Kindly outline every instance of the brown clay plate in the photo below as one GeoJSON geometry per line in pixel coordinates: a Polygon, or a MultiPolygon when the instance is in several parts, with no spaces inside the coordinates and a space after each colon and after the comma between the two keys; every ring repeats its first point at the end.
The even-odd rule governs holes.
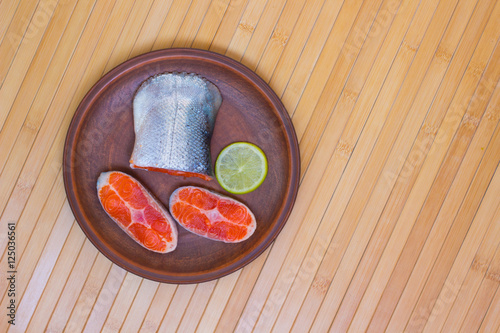
{"type": "Polygon", "coordinates": [[[133,273],[152,280],[171,283],[197,283],[221,277],[243,267],[262,253],[277,236],[285,224],[293,206],[297,194],[300,169],[299,149],[292,123],[282,103],[268,85],[253,72],[241,64],[227,57],[207,51],[191,49],[167,49],[144,54],[119,65],[98,81],[81,102],[70,125],[65,144],[63,169],[66,192],[73,212],[84,233],[101,252],[116,264],[133,273]],[[132,102],[135,91],[144,80],[153,75],[165,72],[181,72],[196,73],[203,76],[215,84],[221,91],[223,102],[219,111],[211,144],[212,164],[224,146],[237,141],[248,141],[260,146],[268,157],[269,172],[265,181],[256,191],[242,195],[231,195],[222,189],[215,179],[209,182],[199,179],[178,177],[156,172],[130,169],[129,161],[134,142],[132,102]],[[167,208],[170,195],[179,186],[196,185],[233,197],[250,207],[257,219],[256,232],[246,241],[234,245],[214,241],[189,233],[180,226],[177,250],[167,254],[159,254],[146,250],[126,235],[106,214],[98,200],[96,182],[100,172],[118,170],[132,175],[148,188],[167,208]]]}

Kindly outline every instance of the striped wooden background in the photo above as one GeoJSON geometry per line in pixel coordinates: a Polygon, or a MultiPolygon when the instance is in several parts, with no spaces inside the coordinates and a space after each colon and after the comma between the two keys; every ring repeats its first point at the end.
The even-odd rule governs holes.
{"type": "Polygon", "coordinates": [[[326,332],[359,331],[498,332],[500,323],[500,144],[500,46],[500,1],[493,0],[94,0],[0,0],[0,238],[2,254],[0,265],[0,332],[72,332],[154,332],[232,332],[326,332]],[[82,97],[103,74],[129,58],[155,49],[185,47],[208,49],[240,61],[261,76],[281,98],[293,120],[300,144],[302,169],[300,190],[292,215],[273,246],[244,269],[218,280],[196,285],[159,284],[130,274],[110,262],[88,241],[76,223],[66,200],[61,171],[63,143],[71,119],[82,97]],[[15,223],[16,264],[15,298],[17,309],[15,325],[8,325],[7,306],[10,302],[8,274],[8,223],[15,223]]]}

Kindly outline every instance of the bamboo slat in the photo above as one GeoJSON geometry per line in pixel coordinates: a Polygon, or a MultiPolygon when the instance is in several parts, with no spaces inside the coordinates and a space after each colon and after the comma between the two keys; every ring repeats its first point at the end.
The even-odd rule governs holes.
{"type": "MultiPolygon", "coordinates": [[[[433,321],[428,321],[426,325],[425,330],[429,331],[435,328],[440,328],[451,329],[453,325],[458,329],[464,318],[467,311],[470,306],[491,261],[495,250],[496,240],[500,235],[500,228],[497,223],[488,227],[485,222],[492,221],[498,221],[500,206],[497,205],[496,213],[489,208],[496,204],[488,199],[496,195],[490,194],[485,197],[478,213],[475,218],[479,223],[474,225],[468,233],[466,242],[473,237],[483,238],[480,242],[476,240],[475,245],[465,246],[459,255],[468,256],[463,262],[467,262],[471,265],[458,264],[458,259],[462,259],[457,256],[456,262],[449,274],[445,284],[448,286],[442,290],[438,300],[444,300],[438,304],[437,300],[430,313],[434,319],[433,321]],[[475,230],[480,228],[483,233],[475,230]],[[459,288],[464,285],[468,288],[459,288]],[[494,212],[496,216],[491,216],[494,212]],[[474,249],[478,250],[474,254],[474,249]],[[489,206],[483,206],[489,204],[489,206]]],[[[490,185],[495,185],[499,177],[497,172],[490,185]]],[[[492,187],[487,191],[491,193],[492,187]]]]}
{"type": "Polygon", "coordinates": [[[159,283],[150,280],[142,279],[140,287],[128,312],[128,313],[121,326],[121,330],[128,332],[139,332],[147,311],[152,300],[156,293],[159,286],[159,283]]]}
{"type": "MultiPolygon", "coordinates": [[[[28,50],[26,57],[32,56],[40,39],[43,34],[43,30],[48,22],[46,17],[44,23],[40,24],[40,28],[31,23],[38,8],[42,9],[42,1],[22,1],[19,2],[14,15],[11,19],[6,32],[2,37],[2,41],[0,44],[0,54],[2,61],[0,68],[0,81],[2,88],[8,71],[11,66],[15,56],[21,47],[28,50]],[[32,39],[33,43],[22,43],[25,36],[28,40],[32,39]],[[27,28],[31,28],[29,32],[27,28]]],[[[4,118],[7,114],[2,112],[2,118],[0,118],[0,123],[3,127],[4,118]]],[[[50,17],[54,2],[52,2],[52,6],[46,10],[50,11],[48,15],[50,17]]],[[[47,14],[40,10],[39,15],[47,14]]],[[[21,75],[16,81],[22,79],[21,75]]],[[[7,23],[8,19],[4,21],[7,23]]]]}
{"type": "MultiPolygon", "coordinates": [[[[420,290],[421,294],[419,299],[415,306],[409,325],[417,321],[416,317],[420,317],[419,313],[434,305],[434,300],[443,286],[443,282],[452,263],[458,252],[468,230],[486,189],[488,186],[492,175],[495,171],[495,167],[492,167],[488,173],[476,174],[459,209],[456,208],[445,210],[452,205],[442,207],[441,215],[436,221],[436,227],[430,235],[428,240],[429,248],[437,248],[436,244],[443,243],[437,259],[433,256],[430,258],[436,261],[432,271],[428,276],[427,282],[424,288],[420,290]],[[453,221],[453,225],[450,227],[442,220],[453,221]],[[446,233],[446,239],[444,239],[443,233],[446,233]],[[433,280],[432,284],[428,283],[433,280]]],[[[489,146],[487,142],[484,138],[489,138],[483,132],[478,130],[476,138],[483,139],[471,142],[469,149],[474,149],[481,152],[481,147],[489,146]]],[[[486,121],[491,129],[497,125],[497,122],[491,122],[486,117],[486,121]]],[[[425,246],[420,260],[430,260],[423,254],[427,254],[425,246]]],[[[492,162],[494,166],[499,162],[493,158],[492,162]]],[[[408,284],[406,289],[413,288],[413,285],[408,284]]],[[[459,193],[458,189],[454,190],[455,193],[459,193]]],[[[484,155],[483,160],[489,157],[484,155]]],[[[463,185],[465,181],[461,179],[463,185]]]]}
{"type": "Polygon", "coordinates": [[[219,321],[225,307],[219,306],[222,304],[226,304],[231,295],[235,285],[240,275],[240,271],[238,273],[230,275],[219,280],[216,287],[213,292],[211,297],[207,305],[203,311],[203,315],[199,322],[198,326],[198,330],[202,332],[214,332],[219,321]]]}
{"type": "MultiPolygon", "coordinates": [[[[315,21],[300,53],[288,47],[285,49],[284,54],[279,60],[270,83],[273,88],[282,99],[287,108],[289,113],[294,111],[296,105],[287,99],[298,101],[316,63],[324,47],[327,40],[333,39],[336,34],[331,33],[332,28],[336,22],[343,3],[340,1],[325,1],[316,19],[304,15],[308,12],[308,8],[315,7],[307,3],[299,20],[310,21],[315,21]],[[310,36],[316,36],[313,38],[308,38],[310,36]]],[[[290,37],[290,43],[294,40],[298,33],[294,32],[290,37]]],[[[331,47],[336,46],[333,41],[327,45],[331,47]]],[[[297,22],[298,27],[302,26],[301,22],[297,22]]],[[[355,7],[354,2],[349,5],[355,7]]],[[[299,29],[305,32],[307,29],[299,29]]]]}
{"type": "MultiPolygon", "coordinates": [[[[40,96],[46,96],[50,99],[51,94],[47,87],[46,82],[52,82],[60,80],[60,77],[51,77],[56,69],[61,76],[64,71],[66,63],[69,59],[69,55],[60,57],[61,52],[54,52],[56,47],[54,45],[58,44],[72,13],[71,8],[65,8],[57,7],[54,19],[50,21],[47,31],[42,40],[37,53],[28,69],[22,85],[11,91],[5,87],[5,89],[0,89],[1,109],[6,110],[11,110],[5,124],[5,128],[0,133],[0,151],[2,151],[0,166],[0,170],[3,170],[6,160],[10,153],[18,134],[36,95],[40,90],[40,96]],[[47,68],[51,62],[61,65],[57,67],[51,67],[52,71],[47,74],[47,68]],[[41,81],[46,84],[41,88],[41,81]]],[[[14,65],[9,72],[18,77],[22,77],[20,70],[14,65]]],[[[69,40],[77,40],[76,36],[67,36],[70,34],[64,34],[64,37],[69,39],[61,40],[62,44],[67,44],[69,40]]],[[[57,49],[70,55],[72,48],[67,46],[63,50],[57,49]]],[[[23,61],[20,63],[24,66],[29,62],[23,61]]],[[[30,123],[29,126],[36,127],[36,123],[30,123]]],[[[70,4],[66,5],[74,7],[76,3],[70,4]]],[[[10,84],[8,88],[14,88],[10,84]]]]}
{"type": "MultiPolygon", "coordinates": [[[[436,58],[441,57],[443,57],[439,55],[445,50],[449,48],[449,45],[445,45],[441,46],[436,53],[436,58]]],[[[411,293],[415,293],[420,289],[414,285],[410,283],[406,286],[412,286],[406,290],[410,291],[411,293]]],[[[452,214],[447,215],[441,211],[442,216],[447,216],[442,218],[443,219],[449,220],[453,221],[452,214]]],[[[439,217],[436,221],[436,225],[446,230],[446,223],[439,223],[439,217]]],[[[430,261],[426,261],[424,251],[421,256],[419,260],[422,260],[422,262],[432,262],[430,261]]],[[[478,17],[478,22],[485,21],[480,19],[483,17],[484,13],[480,13],[475,17],[478,17]]],[[[440,243],[437,241],[431,237],[429,237],[429,242],[436,243],[440,243]]],[[[425,276],[425,273],[415,269],[414,274],[418,274],[417,272],[421,273],[421,276],[425,276]]],[[[474,15],[471,19],[469,26],[470,25],[474,24],[474,15]]],[[[403,299],[401,299],[397,306],[405,304],[404,303],[403,299]]],[[[462,8],[457,7],[456,12],[459,13],[462,8]]],[[[451,26],[449,32],[457,28],[452,26],[451,26]]],[[[485,11],[489,9],[478,5],[478,8],[484,8],[485,11]]],[[[397,315],[393,317],[396,320],[400,320],[397,315]]],[[[474,30],[473,28],[466,30],[473,32],[474,30]]],[[[463,17],[463,14],[459,14],[459,15],[463,17]]],[[[446,42],[445,38],[442,39],[446,42]]],[[[464,39],[466,36],[464,34],[464,39]]],[[[440,44],[444,44],[443,42],[440,44]]]]}
{"type": "Polygon", "coordinates": [[[201,23],[204,19],[209,7],[210,2],[201,0],[193,0],[191,4],[183,22],[178,31],[175,39],[172,44],[172,47],[190,47],[194,38],[196,36],[201,23]]]}
{"type": "MultiPolygon", "coordinates": [[[[155,23],[159,21],[163,21],[170,11],[172,1],[154,1],[149,10],[148,16],[143,20],[139,19],[138,23],[144,22],[136,39],[131,52],[127,58],[131,58],[147,52],[151,51],[151,46],[155,41],[158,35],[161,26],[155,23]]],[[[113,64],[114,67],[119,64],[118,62],[113,64]]],[[[126,34],[124,38],[130,38],[126,34]]],[[[140,7],[145,4],[139,3],[140,7]]],[[[140,30],[136,28],[134,30],[140,30]]]]}
{"type": "MultiPolygon", "coordinates": [[[[40,258],[28,284],[25,291],[26,298],[19,297],[19,305],[18,312],[21,320],[20,320],[16,329],[25,330],[34,311],[53,268],[56,260],[64,244],[59,239],[66,239],[72,225],[65,222],[73,217],[68,205],[64,205],[54,225],[54,231],[50,236],[46,243],[40,258]]],[[[7,328],[3,327],[4,331],[7,328]]]]}
{"type": "MultiPolygon", "coordinates": [[[[278,31],[274,31],[277,23],[281,17],[285,17],[293,14],[288,12],[289,7],[285,7],[286,0],[276,0],[274,1],[268,1],[259,20],[259,23],[252,32],[252,35],[244,54],[240,61],[250,69],[255,70],[266,47],[272,40],[276,38],[278,31]],[[265,39],[266,43],[262,42],[265,39]]],[[[289,2],[291,6],[300,6],[300,1],[295,1],[292,3],[289,2]]],[[[292,8],[293,12],[296,9],[292,8]]]]}
{"type": "MultiPolygon", "coordinates": [[[[2,172],[0,177],[0,181],[2,185],[0,195],[2,199],[0,208],[3,212],[6,203],[18,174],[23,164],[18,157],[24,157],[29,146],[26,142],[32,142],[34,139],[44,116],[35,116],[34,119],[38,119],[37,123],[25,123],[27,109],[17,109],[11,109],[12,114],[20,115],[16,125],[15,119],[10,123],[6,125],[10,128],[17,129],[19,124],[23,124],[19,132],[12,132],[10,136],[3,137],[2,144],[2,151],[5,155],[2,154],[2,172]],[[7,144],[13,139],[11,138],[17,135],[15,143],[7,148],[7,144]],[[15,151],[17,154],[8,154],[9,151],[15,151]],[[7,168],[6,172],[3,172],[3,168],[7,168]]],[[[59,81],[64,72],[53,65],[46,76],[47,80],[45,85],[42,84],[41,94],[39,95],[38,99],[32,102],[31,107],[32,113],[37,113],[46,112],[53,98],[54,91],[52,83],[50,86],[52,89],[52,95],[49,93],[44,93],[44,86],[49,85],[49,80],[54,80],[59,81]]],[[[86,24],[86,14],[91,12],[92,4],[80,9],[81,19],[71,21],[71,26],[69,26],[63,39],[67,38],[68,42],[71,40],[78,40],[81,33],[82,26],[86,24]]],[[[56,62],[66,66],[72,54],[72,48],[65,42],[65,47],[61,46],[54,58],[56,62]]],[[[30,186],[26,184],[23,186],[30,186]]]]}
{"type": "Polygon", "coordinates": [[[495,294],[496,290],[498,290],[499,279],[500,259],[500,247],[496,253],[483,281],[470,308],[460,329],[461,332],[478,331],[486,312],[490,306],[495,294]]]}
{"type": "Polygon", "coordinates": [[[167,332],[176,331],[182,319],[182,313],[186,310],[193,295],[198,285],[179,285],[176,290],[175,294],[172,298],[168,308],[163,315],[162,322],[159,328],[159,331],[167,332]]]}
{"type": "Polygon", "coordinates": [[[129,311],[131,305],[136,295],[142,280],[141,278],[130,273],[127,273],[113,302],[110,311],[108,312],[100,310],[99,312],[93,312],[89,318],[89,322],[84,328],[90,332],[94,331],[111,332],[119,331],[129,311]]]}
{"type": "Polygon", "coordinates": [[[190,47],[200,49],[204,49],[208,50],[210,47],[215,35],[218,31],[229,5],[229,0],[221,0],[219,1],[212,1],[208,9],[203,21],[200,26],[195,39],[192,43],[190,47]]]}
{"type": "Polygon", "coordinates": [[[116,38],[115,45],[110,56],[107,56],[107,62],[103,71],[103,74],[109,71],[116,66],[125,61],[129,58],[131,51],[134,46],[146,18],[151,9],[154,0],[149,0],[138,2],[139,1],[129,2],[132,7],[125,23],[121,30],[121,32],[116,38]]]}
{"type": "Polygon", "coordinates": [[[198,283],[196,290],[192,296],[189,303],[182,316],[182,320],[179,325],[178,330],[182,332],[191,332],[196,330],[203,314],[203,311],[206,307],[210,299],[213,292],[215,286],[217,282],[215,281],[211,281],[199,284],[198,283]]]}
{"type": "Polygon", "coordinates": [[[60,254],[48,280],[44,287],[43,293],[37,303],[37,306],[30,320],[27,328],[27,332],[31,332],[35,331],[41,327],[46,327],[48,321],[52,312],[55,308],[59,297],[65,285],[66,284],[60,282],[60,276],[70,276],[71,271],[80,251],[85,239],[85,237],[75,222],[73,225],[69,235],[66,240],[60,254]]]}
{"type": "Polygon", "coordinates": [[[19,2],[11,1],[1,1],[0,4],[0,11],[2,14],[2,19],[0,25],[0,43],[6,36],[5,31],[6,31],[11,22],[19,4],[19,2]]]}
{"type": "MultiPolygon", "coordinates": [[[[403,183],[406,188],[410,188],[405,184],[412,174],[406,173],[404,178],[399,179],[391,193],[392,186],[389,186],[387,179],[377,184],[365,210],[371,214],[363,214],[357,228],[355,235],[351,243],[358,244],[365,242],[365,240],[361,241],[359,237],[367,238],[363,231],[366,228],[375,228],[373,232],[377,237],[371,237],[378,240],[377,247],[381,244],[380,240],[384,238],[379,232],[387,228],[387,224],[370,225],[370,220],[373,220],[373,212],[380,214],[383,208],[382,203],[386,201],[390,192],[391,198],[397,198],[401,202],[400,195],[393,195],[399,192],[403,183]]],[[[347,310],[346,307],[356,305],[356,299],[359,303],[359,296],[353,294],[355,291],[359,295],[363,288],[356,284],[369,276],[367,269],[376,265],[375,256],[381,251],[371,248],[371,241],[357,270],[365,270],[360,274],[355,275],[348,292],[349,297],[346,297],[338,313],[332,327],[337,328],[341,325],[345,325],[349,322],[353,315],[352,310],[347,310]]],[[[440,90],[428,115],[424,126],[422,126],[418,135],[417,140],[408,156],[420,156],[416,153],[427,152],[429,148],[424,145],[431,143],[429,135],[433,135],[427,130],[437,121],[431,118],[440,115],[434,110],[440,110],[446,102],[442,100],[441,96],[450,96],[450,92],[457,87],[450,84],[446,89],[440,90]]],[[[451,64],[446,76],[460,76],[463,71],[458,74],[456,69],[460,70],[461,66],[453,66],[461,62],[455,62],[451,64]]],[[[422,161],[418,160],[411,164],[411,173],[416,174],[422,161]]],[[[390,180],[394,180],[395,171],[385,170],[381,175],[391,175],[390,180]]],[[[343,264],[347,265],[348,259],[352,260],[359,260],[359,256],[354,258],[348,255],[343,264]]],[[[346,292],[336,288],[331,294],[346,292]]],[[[354,251],[360,251],[353,247],[349,247],[354,251]]],[[[455,81],[458,85],[459,80],[455,81]]],[[[394,207],[396,203],[390,206],[394,207]]],[[[459,57],[458,53],[455,57],[459,57]]],[[[395,163],[389,165],[395,165],[395,163]]]]}
{"type": "Polygon", "coordinates": [[[228,46],[238,25],[242,15],[247,5],[248,0],[242,0],[238,1],[230,1],[227,9],[223,17],[220,25],[212,42],[208,49],[216,53],[225,54],[228,46]]]}
{"type": "MultiPolygon", "coordinates": [[[[401,171],[387,170],[383,173],[397,179],[396,187],[392,192],[381,216],[381,221],[394,221],[401,212],[402,206],[408,197],[418,208],[422,201],[415,198],[428,192],[428,185],[422,185],[434,178],[437,171],[435,166],[439,165],[446,151],[453,132],[455,131],[478,83],[482,72],[494,45],[491,45],[489,52],[480,52],[487,50],[490,43],[490,38],[495,38],[490,34],[485,34],[481,44],[482,47],[477,49],[467,69],[451,104],[434,103],[437,108],[450,106],[442,124],[448,124],[437,132],[435,142],[430,149],[432,158],[422,166],[423,160],[419,158],[413,163],[406,163],[401,171]],[[414,183],[420,169],[422,168],[420,180],[414,183]],[[430,168],[435,168],[436,172],[431,172],[430,168]],[[413,195],[409,194],[413,187],[413,195]]],[[[392,231],[391,223],[385,223],[375,230],[373,245],[381,248],[376,240],[387,239],[392,231]],[[384,232],[388,236],[383,236],[384,232]]],[[[371,271],[377,264],[370,253],[379,253],[370,245],[367,249],[366,261],[362,262],[363,266],[372,266],[371,271]]],[[[358,282],[366,284],[371,275],[367,277],[366,272],[362,272],[351,288],[353,292],[358,293],[357,299],[363,295],[358,292],[358,282]]],[[[421,151],[425,152],[428,148],[425,144],[415,145],[415,157],[421,151]]],[[[495,29],[491,29],[491,33],[496,34],[495,29]]],[[[396,234],[401,235],[402,231],[398,230],[396,234]]],[[[367,288],[363,286],[362,293],[367,288]]],[[[494,24],[489,26],[493,28],[494,24]]],[[[404,227],[405,223],[400,225],[404,227]]]]}
{"type": "MultiPolygon", "coordinates": [[[[97,256],[97,251],[90,242],[87,240],[81,250],[70,274],[65,282],[64,288],[57,301],[56,305],[52,310],[50,317],[43,319],[48,321],[45,330],[48,331],[63,331],[64,328],[74,306],[79,296],[83,289],[84,284],[89,274],[97,256]]],[[[39,329],[39,327],[32,326],[31,328],[34,332],[39,329]]],[[[58,279],[58,277],[51,277],[54,279],[58,279]]]]}
{"type": "MultiPolygon", "coordinates": [[[[292,118],[299,141],[300,140],[308,122],[297,119],[298,115],[308,112],[300,110],[310,110],[316,107],[320,97],[326,89],[325,85],[331,76],[335,76],[333,69],[338,60],[341,56],[341,52],[352,26],[359,16],[367,12],[367,7],[370,8],[370,2],[355,1],[348,5],[342,6],[328,37],[316,64],[313,69],[308,80],[302,80],[297,83],[302,86],[294,89],[299,90],[303,89],[303,93],[295,95],[296,100],[290,104],[292,118]],[[307,86],[304,85],[310,82],[307,86]]],[[[286,96],[287,95],[284,91],[283,96],[284,101],[287,101],[286,96]]],[[[306,153],[302,148],[301,152],[306,153]]],[[[327,96],[327,93],[322,96],[327,96]]],[[[358,23],[363,24],[364,22],[358,23]]]]}
{"type": "Polygon", "coordinates": [[[173,285],[161,284],[158,288],[155,294],[153,299],[150,303],[149,308],[145,316],[140,329],[140,332],[156,332],[160,326],[163,316],[171,302],[173,296],[178,286],[173,285]]]}
{"type": "MultiPolygon", "coordinates": [[[[38,219],[36,227],[33,231],[35,235],[32,240],[27,234],[25,237],[31,240],[27,245],[25,250],[34,255],[23,257],[21,256],[23,252],[19,250],[19,254],[16,253],[18,260],[18,266],[20,270],[22,269],[29,276],[31,276],[36,263],[56,220],[52,219],[53,216],[57,218],[61,210],[64,196],[64,191],[62,187],[62,175],[60,175],[58,183],[56,182],[49,193],[50,197],[38,219]]],[[[21,279],[17,285],[17,294],[20,300],[26,288],[28,280],[21,279]]],[[[9,299],[7,296],[7,279],[6,281],[2,281],[1,290],[5,290],[2,300],[0,304],[7,306],[9,299]]],[[[7,266],[7,252],[1,261],[7,266]]]]}
{"type": "MultiPolygon", "coordinates": [[[[417,259],[416,254],[420,253],[425,239],[416,236],[422,233],[428,235],[432,225],[426,222],[436,220],[442,204],[450,187],[454,177],[458,171],[459,164],[454,161],[463,159],[469,142],[475,128],[474,121],[477,111],[475,110],[470,110],[471,117],[465,117],[461,125],[463,134],[457,131],[457,135],[450,148],[447,156],[433,184],[435,190],[431,188],[429,196],[421,210],[413,229],[410,234],[405,246],[396,266],[391,275],[391,279],[386,287],[386,297],[382,296],[381,302],[386,301],[396,307],[397,297],[394,289],[404,288],[407,277],[405,276],[412,272],[404,269],[404,266],[414,264],[417,259]],[[472,126],[468,125],[472,117],[472,126]],[[406,273],[400,273],[401,270],[406,273]]],[[[383,321],[391,319],[385,314],[380,313],[381,325],[384,325],[383,321]]],[[[476,104],[478,109],[482,110],[487,104],[484,102],[476,104]]],[[[371,325],[377,325],[377,321],[373,321],[371,325]]],[[[377,320],[377,315],[373,318],[377,320]]],[[[488,100],[488,97],[482,100],[488,100]]]]}
{"type": "MultiPolygon", "coordinates": [[[[373,106],[373,109],[368,119],[368,123],[376,124],[379,123],[379,129],[383,123],[380,117],[385,117],[384,110],[386,105],[390,105],[390,100],[396,97],[397,91],[393,85],[396,81],[403,82],[405,75],[401,76],[401,68],[404,74],[405,73],[410,63],[408,57],[414,54],[413,50],[406,48],[401,51],[395,59],[392,65],[391,71],[389,75],[393,74],[397,76],[393,78],[388,77],[385,81],[387,84],[379,94],[376,102],[373,106]],[[391,98],[388,101],[387,98],[391,98]],[[403,66],[402,68],[398,67],[403,66]]],[[[323,260],[323,266],[319,274],[313,289],[310,292],[311,297],[318,299],[318,297],[320,302],[330,283],[330,279],[325,277],[333,273],[329,273],[334,269],[338,262],[342,257],[343,250],[347,245],[344,240],[334,240],[328,245],[322,247],[324,247],[323,251],[327,251],[333,257],[329,260],[323,260]],[[326,274],[322,272],[328,272],[326,274]]],[[[341,213],[349,199],[349,195],[345,195],[346,189],[344,189],[347,186],[352,188],[348,191],[352,191],[354,185],[357,185],[347,179],[343,183],[343,190],[336,189],[334,197],[329,201],[336,204],[330,204],[330,210],[324,215],[330,217],[321,224],[327,227],[332,215],[331,210],[335,209],[336,211],[334,215],[336,219],[340,219],[341,213]],[[344,202],[341,207],[339,200],[344,202]]],[[[344,140],[340,142],[338,147],[339,153],[336,154],[335,159],[330,165],[334,165],[335,161],[339,161],[337,167],[341,167],[337,173],[344,168],[343,166],[348,161],[340,162],[339,155],[342,156],[344,151],[346,151],[348,155],[344,158],[348,159],[353,145],[349,142],[356,142],[356,138],[354,141],[350,140],[351,141],[344,140]]],[[[373,146],[373,133],[370,133],[370,129],[374,129],[378,126],[371,126],[365,125],[367,132],[363,133],[357,144],[361,149],[366,151],[369,155],[369,149],[373,146]]],[[[368,171],[365,174],[368,179],[374,179],[377,174],[376,170],[380,167],[378,165],[382,159],[376,157],[369,161],[370,166],[364,169],[368,171]]],[[[405,43],[409,43],[408,38],[422,38],[423,35],[412,37],[417,31],[410,30],[406,34],[405,43]]],[[[365,195],[371,191],[363,189],[363,186],[367,184],[365,180],[358,188],[359,195],[365,195]]],[[[340,226],[351,233],[353,221],[349,221],[340,225],[340,226]]],[[[422,14],[424,12],[416,12],[414,20],[427,20],[431,17],[426,18],[422,14]]],[[[391,143],[378,143],[378,151],[391,147],[391,143]]],[[[304,313],[304,317],[299,313],[298,320],[304,320],[309,322],[313,319],[304,313]]],[[[303,311],[309,311],[312,307],[308,306],[302,306],[303,311]]],[[[343,233],[337,231],[335,238],[342,237],[343,233]]],[[[323,305],[325,310],[323,313],[327,314],[326,310],[330,307],[323,305]]],[[[356,204],[357,200],[351,198],[351,203],[356,204]]],[[[396,115],[395,118],[388,118],[397,120],[396,118],[401,119],[401,116],[396,115]]],[[[348,163],[353,163],[351,160],[357,156],[355,154],[348,163]]],[[[381,156],[379,155],[372,152],[372,156],[381,156]]],[[[345,131],[349,129],[353,127],[351,124],[345,131]]],[[[333,291],[330,295],[336,297],[333,291]]],[[[356,209],[353,209],[353,213],[357,213],[356,209]]],[[[322,233],[318,231],[318,235],[322,235],[322,233]]],[[[396,110],[400,110],[402,108],[395,108],[396,110]]],[[[362,130],[358,126],[358,131],[362,130]]],[[[335,287],[339,286],[336,282],[335,287]]],[[[358,172],[363,171],[360,168],[358,172]]],[[[373,98],[377,98],[376,94],[373,98]]],[[[360,163],[359,167],[363,167],[360,163]]],[[[297,327],[301,327],[303,323],[297,327]]],[[[356,125],[356,122],[351,123],[356,125]]],[[[352,114],[359,114],[356,112],[352,114]]],[[[324,134],[328,133],[326,130],[324,134]]],[[[334,314],[332,312],[329,316],[334,314]]],[[[316,303],[318,307],[320,305],[316,303]]],[[[411,44],[416,42],[411,42],[411,44]]],[[[365,101],[360,102],[365,103],[365,101]]],[[[352,205],[349,206],[353,208],[352,205]]]]}
{"type": "Polygon", "coordinates": [[[177,1],[173,3],[173,4],[167,15],[153,46],[153,50],[172,47],[173,41],[174,41],[187,13],[191,5],[191,1],[177,1]]]}
{"type": "MultiPolygon", "coordinates": [[[[294,57],[300,55],[303,46],[315,22],[314,18],[318,15],[324,1],[317,0],[305,6],[305,1],[293,2],[291,5],[287,2],[274,29],[269,42],[267,45],[255,70],[266,82],[269,82],[279,60],[282,59],[289,66],[294,57]],[[294,36],[294,40],[290,40],[290,36],[294,36]]],[[[276,92],[277,88],[271,86],[276,92]]]]}
{"type": "Polygon", "coordinates": [[[500,293],[497,287],[497,291],[489,309],[479,328],[479,332],[483,333],[486,332],[494,332],[500,330],[500,293]]]}
{"type": "Polygon", "coordinates": [[[96,259],[81,291],[73,307],[61,308],[61,316],[67,318],[65,322],[61,322],[58,317],[52,317],[49,326],[49,330],[52,322],[58,323],[62,323],[65,330],[72,331],[82,331],[85,327],[87,322],[97,310],[101,311],[108,312],[124,278],[125,272],[117,267],[112,265],[103,255],[99,254],[96,259]],[[108,298],[103,302],[97,302],[98,297],[101,295],[101,291],[107,291],[108,298]],[[104,288],[105,284],[107,288],[104,288]]]}
{"type": "MultiPolygon", "coordinates": [[[[247,299],[252,289],[247,286],[254,285],[269,253],[269,248],[260,257],[255,260],[253,265],[243,268],[236,284],[232,292],[231,296],[227,302],[220,320],[217,325],[216,332],[234,331],[238,323],[239,318],[247,302],[240,302],[239,299],[247,299]]],[[[258,315],[260,309],[252,309],[258,315]]]]}
{"type": "Polygon", "coordinates": [[[236,32],[233,35],[230,43],[226,49],[226,55],[234,59],[240,61],[247,48],[256,26],[261,16],[267,1],[249,1],[239,21],[236,32]]]}
{"type": "Polygon", "coordinates": [[[500,172],[500,115],[499,111],[500,89],[500,2],[493,0],[333,0],[148,0],[142,1],[0,0],[0,223],[0,305],[5,311],[0,317],[0,331],[13,332],[234,332],[342,332],[346,331],[465,332],[494,332],[500,330],[500,172]],[[87,240],[74,218],[63,187],[62,158],[65,136],[75,110],[87,91],[107,72],[128,59],[147,52],[172,47],[200,48],[223,54],[243,63],[265,80],[282,100],[296,129],[301,155],[300,187],[294,208],[278,238],[262,255],[242,269],[220,279],[193,285],[164,284],[138,277],[113,264],[87,240]],[[12,300],[8,269],[8,223],[16,223],[15,325],[8,323],[7,306],[12,300]]]}

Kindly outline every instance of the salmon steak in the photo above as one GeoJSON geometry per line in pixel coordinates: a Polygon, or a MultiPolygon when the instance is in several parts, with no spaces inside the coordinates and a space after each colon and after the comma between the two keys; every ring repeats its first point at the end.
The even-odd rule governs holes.
{"type": "Polygon", "coordinates": [[[97,190],[99,199],[102,206],[110,218],[125,232],[140,245],[149,250],[160,253],[167,253],[172,251],[176,248],[178,237],[176,225],[169,213],[139,182],[132,177],[124,173],[115,171],[101,173],[97,182],[97,190]]]}
{"type": "Polygon", "coordinates": [[[167,173],[173,175],[189,177],[194,176],[210,181],[214,176],[211,163],[210,144],[217,114],[222,102],[221,94],[216,86],[204,78],[194,74],[180,73],[165,73],[151,77],[143,82],[138,89],[133,100],[133,110],[135,142],[130,162],[131,167],[167,173]]]}
{"type": "Polygon", "coordinates": [[[209,239],[231,243],[235,243],[243,241],[249,238],[254,232],[256,228],[256,220],[254,215],[247,206],[233,199],[202,188],[191,186],[177,188],[172,194],[169,203],[170,211],[173,217],[182,227],[191,232],[209,239]]]}

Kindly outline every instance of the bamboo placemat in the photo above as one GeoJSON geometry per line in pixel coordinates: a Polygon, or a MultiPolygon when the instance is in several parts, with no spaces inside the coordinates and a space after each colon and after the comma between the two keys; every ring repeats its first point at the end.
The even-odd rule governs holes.
{"type": "Polygon", "coordinates": [[[500,158],[500,46],[500,2],[492,0],[231,0],[87,0],[1,0],[0,5],[0,243],[2,250],[0,269],[1,308],[0,331],[19,332],[99,332],[193,332],[295,332],[392,331],[499,332],[500,328],[500,174],[497,170],[500,158]],[[235,273],[213,281],[195,285],[170,285],[147,280],[122,270],[97,251],[78,226],[67,201],[62,176],[62,152],[67,129],[79,102],[97,80],[121,62],[149,51],[174,47],[200,48],[224,54],[242,63],[262,77],[281,98],[294,124],[301,150],[300,188],[293,212],[279,237],[259,258],[235,273]]]}

